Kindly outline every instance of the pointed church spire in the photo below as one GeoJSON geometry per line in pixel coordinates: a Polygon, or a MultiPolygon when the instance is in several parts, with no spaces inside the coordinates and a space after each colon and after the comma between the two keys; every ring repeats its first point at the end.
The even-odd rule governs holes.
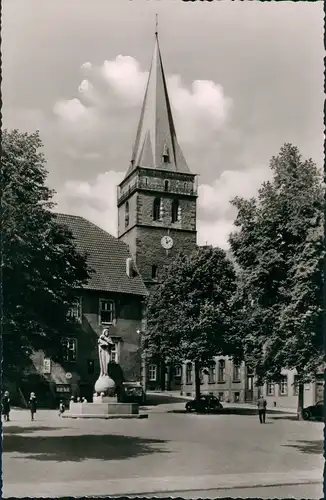
{"type": "Polygon", "coordinates": [[[158,20],[156,15],[155,45],[144,99],[137,131],[136,140],[134,145],[131,163],[130,167],[127,173],[128,176],[133,169],[139,166],[154,168],[185,173],[191,173],[183,155],[177,140],[166,83],[158,39],[158,20]]]}

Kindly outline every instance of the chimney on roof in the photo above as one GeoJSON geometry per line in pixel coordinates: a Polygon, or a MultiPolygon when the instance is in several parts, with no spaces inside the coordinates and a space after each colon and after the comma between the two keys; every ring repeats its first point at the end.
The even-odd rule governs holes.
{"type": "Polygon", "coordinates": [[[133,260],[130,256],[129,258],[126,259],[126,273],[129,278],[132,278],[136,276],[137,274],[133,260]]]}

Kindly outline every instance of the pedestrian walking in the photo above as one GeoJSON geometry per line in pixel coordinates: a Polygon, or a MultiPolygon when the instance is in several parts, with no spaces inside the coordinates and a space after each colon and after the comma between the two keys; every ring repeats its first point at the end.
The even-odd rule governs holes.
{"type": "Polygon", "coordinates": [[[9,392],[7,391],[5,391],[2,400],[2,412],[4,416],[4,420],[6,421],[10,421],[9,414],[10,416],[10,399],[9,392]]]}
{"type": "Polygon", "coordinates": [[[34,420],[34,416],[37,410],[37,404],[36,397],[34,392],[31,392],[29,402],[29,406],[31,415],[31,419],[32,421],[34,420]]]}
{"type": "Polygon", "coordinates": [[[62,400],[60,400],[59,407],[59,416],[61,416],[65,411],[65,406],[62,400]]]}
{"type": "Polygon", "coordinates": [[[266,417],[266,411],[267,403],[264,397],[262,395],[258,400],[257,405],[258,409],[259,419],[260,423],[265,423],[266,417]]]}

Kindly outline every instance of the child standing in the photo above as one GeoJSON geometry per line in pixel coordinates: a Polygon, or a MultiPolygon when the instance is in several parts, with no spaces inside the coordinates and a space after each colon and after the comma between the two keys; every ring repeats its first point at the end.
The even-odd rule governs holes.
{"type": "Polygon", "coordinates": [[[31,415],[31,419],[32,421],[34,420],[34,416],[37,410],[37,404],[36,397],[34,392],[33,392],[30,394],[29,405],[31,415]]]}
{"type": "Polygon", "coordinates": [[[4,416],[4,420],[7,421],[9,421],[10,407],[10,401],[9,392],[7,391],[6,390],[2,399],[2,412],[4,416]]]}
{"type": "Polygon", "coordinates": [[[62,400],[60,400],[59,407],[59,416],[61,416],[64,412],[65,410],[65,406],[62,400]]]}

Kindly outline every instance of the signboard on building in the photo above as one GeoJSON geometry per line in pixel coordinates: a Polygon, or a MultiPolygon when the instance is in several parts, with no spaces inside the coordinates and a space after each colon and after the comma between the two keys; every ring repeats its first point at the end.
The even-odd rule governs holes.
{"type": "Polygon", "coordinates": [[[50,374],[51,372],[51,359],[49,358],[44,358],[43,361],[43,373],[46,374],[50,374]]]}
{"type": "Polygon", "coordinates": [[[57,384],[56,387],[56,392],[61,393],[70,393],[71,391],[71,386],[68,384],[57,384]]]}

